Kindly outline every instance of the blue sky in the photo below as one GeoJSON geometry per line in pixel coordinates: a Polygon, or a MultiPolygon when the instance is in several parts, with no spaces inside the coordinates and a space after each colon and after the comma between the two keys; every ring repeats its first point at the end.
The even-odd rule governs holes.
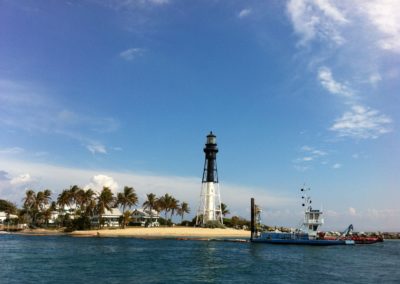
{"type": "Polygon", "coordinates": [[[193,215],[198,205],[204,156],[202,151],[207,133],[211,130],[217,135],[219,148],[218,161],[222,201],[228,204],[232,213],[247,217],[250,197],[255,197],[264,209],[264,222],[273,225],[295,226],[301,217],[299,188],[305,183],[311,187],[315,204],[325,210],[326,228],[342,229],[352,222],[357,230],[400,230],[399,187],[400,158],[398,125],[400,109],[400,22],[398,1],[339,1],[317,0],[263,1],[186,1],[180,0],[94,1],[3,1],[0,5],[0,196],[19,203],[27,187],[37,190],[49,188],[56,194],[73,184],[95,188],[108,185],[116,192],[125,185],[135,186],[142,203],[146,193],[164,194],[168,192],[190,203],[193,215]]]}

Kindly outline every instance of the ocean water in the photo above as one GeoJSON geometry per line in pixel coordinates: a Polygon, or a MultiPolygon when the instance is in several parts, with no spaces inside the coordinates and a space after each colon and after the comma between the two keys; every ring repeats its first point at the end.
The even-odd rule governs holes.
{"type": "Polygon", "coordinates": [[[38,236],[0,235],[0,283],[311,283],[400,283],[400,241],[391,241],[370,245],[319,247],[295,246],[224,242],[165,240],[147,240],[128,238],[78,238],[63,236],[38,236]]]}

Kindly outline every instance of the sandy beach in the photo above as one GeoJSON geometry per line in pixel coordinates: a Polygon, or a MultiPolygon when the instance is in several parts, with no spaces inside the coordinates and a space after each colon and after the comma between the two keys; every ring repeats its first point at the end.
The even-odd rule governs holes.
{"type": "Polygon", "coordinates": [[[211,229],[205,228],[183,227],[155,227],[151,228],[135,227],[134,228],[118,229],[105,229],[99,230],[79,231],[75,231],[68,234],[77,237],[125,237],[148,238],[198,238],[202,239],[217,238],[221,239],[228,238],[250,238],[250,231],[231,229],[211,229]]]}
{"type": "Polygon", "coordinates": [[[230,228],[224,229],[216,229],[189,227],[154,227],[150,228],[138,227],[129,227],[124,229],[117,228],[113,229],[88,230],[80,231],[75,231],[67,233],[61,229],[57,230],[51,229],[28,229],[17,232],[15,232],[16,234],[31,235],[64,235],[76,237],[123,237],[144,238],[155,239],[166,238],[211,239],[222,239],[229,238],[248,239],[250,236],[250,231],[231,229],[230,228]]]}

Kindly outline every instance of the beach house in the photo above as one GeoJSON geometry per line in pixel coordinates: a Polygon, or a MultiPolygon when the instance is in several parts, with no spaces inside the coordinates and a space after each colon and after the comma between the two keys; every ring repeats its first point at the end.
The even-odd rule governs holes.
{"type": "Polygon", "coordinates": [[[160,226],[158,221],[159,217],[159,213],[155,210],[136,209],[132,212],[131,216],[131,220],[133,220],[129,223],[132,225],[141,226],[156,227],[160,226]]]}
{"type": "Polygon", "coordinates": [[[120,226],[120,222],[122,219],[122,215],[121,211],[117,208],[113,208],[110,210],[105,210],[104,214],[98,215],[93,216],[91,219],[91,224],[94,226],[99,226],[99,223],[102,222],[102,226],[107,227],[116,227],[120,226]]]}
{"type": "Polygon", "coordinates": [[[13,214],[9,214],[3,211],[0,211],[0,224],[4,224],[6,220],[18,219],[18,216],[13,214]]]}

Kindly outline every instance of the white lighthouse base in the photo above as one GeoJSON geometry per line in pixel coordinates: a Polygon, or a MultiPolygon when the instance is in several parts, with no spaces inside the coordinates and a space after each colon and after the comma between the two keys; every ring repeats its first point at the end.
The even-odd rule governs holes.
{"type": "Polygon", "coordinates": [[[202,186],[200,198],[200,204],[197,213],[196,221],[196,225],[204,226],[211,221],[217,221],[223,224],[219,187],[219,183],[209,182],[203,182],[202,186]]]}

